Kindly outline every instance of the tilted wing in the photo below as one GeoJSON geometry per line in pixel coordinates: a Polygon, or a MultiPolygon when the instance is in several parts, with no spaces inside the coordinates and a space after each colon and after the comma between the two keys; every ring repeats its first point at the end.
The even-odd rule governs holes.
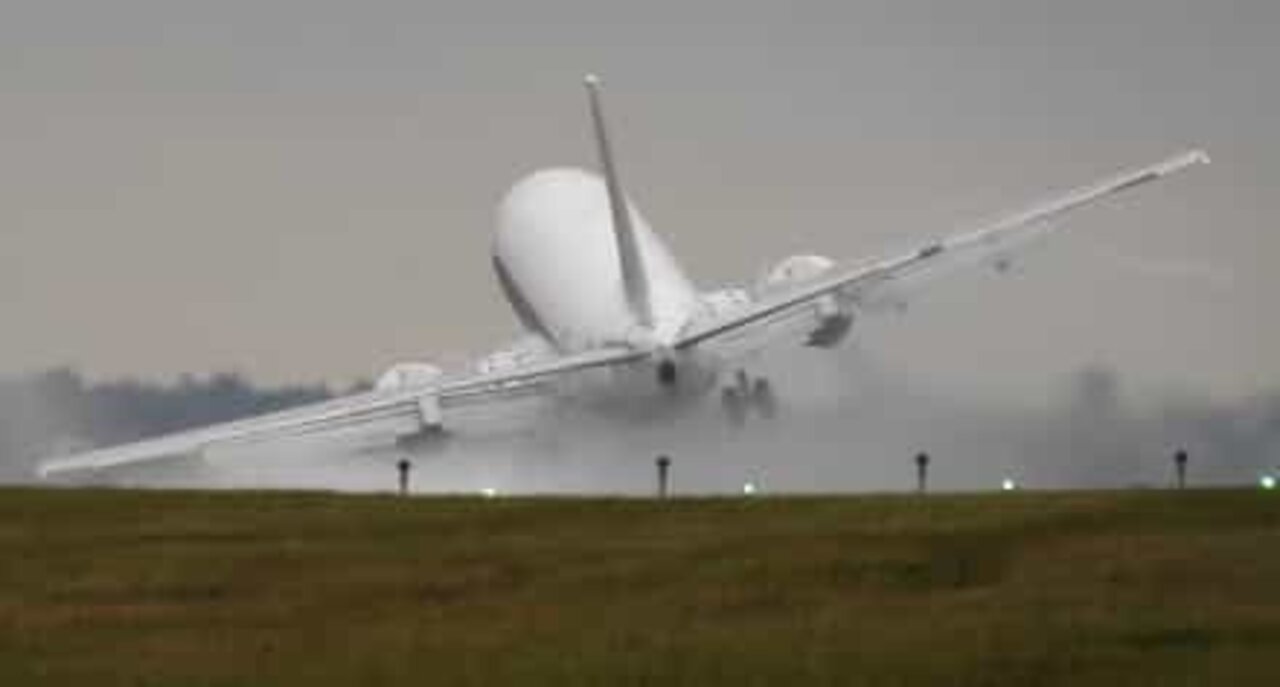
{"type": "Polygon", "coordinates": [[[975,230],[964,232],[930,243],[911,253],[882,261],[833,269],[793,288],[770,294],[741,307],[703,321],[694,321],[675,342],[674,349],[685,349],[715,340],[758,335],[767,338],[771,329],[782,329],[786,321],[802,315],[825,297],[834,296],[858,303],[869,301],[898,284],[937,275],[955,268],[1001,255],[1047,234],[1057,227],[1051,223],[1073,210],[1104,198],[1162,178],[1209,160],[1204,152],[1196,150],[1176,155],[1157,163],[1094,183],[1032,205],[975,230]]]}
{"type": "Polygon", "coordinates": [[[256,417],[206,427],[47,461],[40,466],[40,475],[46,477],[161,461],[195,455],[210,447],[269,440],[344,429],[390,420],[430,423],[429,415],[440,408],[506,393],[523,386],[577,371],[626,363],[646,357],[644,353],[625,348],[606,348],[518,366],[496,372],[460,375],[418,387],[371,391],[256,417]]]}

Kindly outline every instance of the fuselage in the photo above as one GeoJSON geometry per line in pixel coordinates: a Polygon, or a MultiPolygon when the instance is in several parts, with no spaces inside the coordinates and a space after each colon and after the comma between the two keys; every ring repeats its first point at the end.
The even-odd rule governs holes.
{"type": "Polygon", "coordinates": [[[626,294],[606,186],[600,177],[579,169],[559,168],[538,171],[522,179],[510,190],[498,208],[492,251],[493,264],[503,291],[523,326],[565,354],[610,345],[659,345],[672,339],[694,314],[699,302],[698,292],[668,249],[629,202],[628,207],[648,284],[653,327],[641,327],[626,294]]]}

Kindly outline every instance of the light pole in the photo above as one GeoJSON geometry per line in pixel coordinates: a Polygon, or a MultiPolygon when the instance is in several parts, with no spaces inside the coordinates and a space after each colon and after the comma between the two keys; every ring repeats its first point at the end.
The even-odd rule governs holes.
{"type": "Polygon", "coordinates": [[[657,469],[658,487],[658,497],[664,499],[668,496],[669,473],[671,463],[671,459],[665,455],[659,455],[655,461],[657,469]]]}
{"type": "Polygon", "coordinates": [[[1174,459],[1176,474],[1177,487],[1180,491],[1185,488],[1186,478],[1186,470],[1188,459],[1188,453],[1184,450],[1179,450],[1174,454],[1174,459]]]}
{"type": "Polygon", "coordinates": [[[409,476],[412,464],[408,459],[403,458],[398,461],[396,465],[398,472],[399,493],[403,496],[408,494],[409,486],[409,476]]]}
{"type": "Polygon", "coordinates": [[[930,461],[930,456],[926,453],[922,452],[915,455],[915,461],[917,476],[917,492],[923,495],[926,491],[927,485],[927,474],[930,461]]]}

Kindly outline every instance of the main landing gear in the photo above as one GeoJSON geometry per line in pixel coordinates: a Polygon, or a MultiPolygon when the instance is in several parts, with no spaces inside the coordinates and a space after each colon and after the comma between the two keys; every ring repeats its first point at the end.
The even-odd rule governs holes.
{"type": "Polygon", "coordinates": [[[776,417],[778,409],[777,399],[769,380],[762,377],[751,378],[744,370],[739,369],[735,374],[733,384],[722,389],[721,402],[727,417],[733,426],[740,427],[744,425],[750,413],[754,412],[764,419],[771,419],[776,417]]]}

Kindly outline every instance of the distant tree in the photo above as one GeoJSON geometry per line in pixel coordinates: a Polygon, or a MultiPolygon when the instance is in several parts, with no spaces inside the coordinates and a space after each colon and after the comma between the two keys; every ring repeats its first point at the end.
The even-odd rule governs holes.
{"type": "Polygon", "coordinates": [[[267,389],[258,388],[237,373],[217,373],[203,380],[191,375],[183,375],[171,385],[146,383],[128,378],[90,385],[72,368],[59,368],[21,378],[0,380],[0,478],[9,479],[16,473],[29,476],[32,465],[59,446],[78,445],[110,445],[219,422],[223,422],[330,398],[330,391],[323,385],[301,385],[267,389]]]}

